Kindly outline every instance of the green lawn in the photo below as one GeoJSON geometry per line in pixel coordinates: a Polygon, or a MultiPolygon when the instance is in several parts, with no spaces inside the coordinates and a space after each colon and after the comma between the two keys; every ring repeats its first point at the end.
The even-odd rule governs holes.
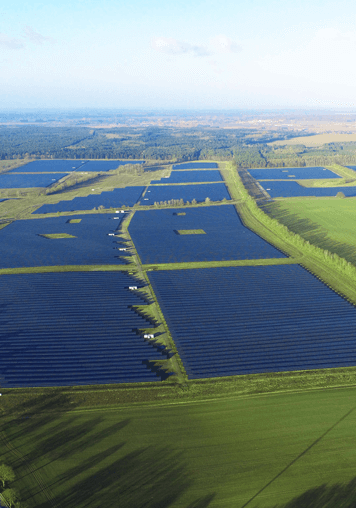
{"type": "Polygon", "coordinates": [[[355,264],[356,262],[356,236],[355,232],[356,224],[356,199],[352,198],[338,199],[334,198],[302,199],[294,199],[284,199],[266,206],[272,216],[288,227],[292,231],[299,234],[305,239],[321,248],[337,254],[355,264]]]}
{"type": "Polygon", "coordinates": [[[0,460],[13,465],[19,478],[13,485],[21,490],[28,507],[44,508],[52,506],[48,498],[52,498],[53,506],[71,508],[91,507],[150,508],[230,508],[250,507],[256,508],[329,507],[354,506],[351,501],[356,499],[356,455],[354,451],[356,416],[356,388],[343,388],[298,393],[261,395],[217,400],[175,403],[166,405],[135,405],[91,411],[76,409],[63,396],[48,395],[25,407],[27,414],[2,421],[2,429],[12,446],[24,456],[42,482],[42,486],[37,483],[17,455],[3,445],[0,460]],[[341,504],[341,497],[348,490],[349,504],[341,504]],[[66,413],[51,412],[59,407],[66,407],[66,413]]]}

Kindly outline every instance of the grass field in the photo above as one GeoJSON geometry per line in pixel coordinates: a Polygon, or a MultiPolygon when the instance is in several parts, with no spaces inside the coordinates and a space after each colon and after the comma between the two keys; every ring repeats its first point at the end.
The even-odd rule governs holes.
{"type": "Polygon", "coordinates": [[[331,198],[305,199],[294,198],[290,200],[286,199],[266,205],[266,208],[272,216],[276,218],[285,225],[292,231],[299,234],[305,239],[321,248],[337,254],[351,262],[356,264],[356,238],[355,234],[356,214],[356,202],[355,198],[340,199],[331,198]]]}
{"type": "Polygon", "coordinates": [[[311,136],[307,136],[292,138],[288,140],[281,140],[272,142],[267,144],[280,146],[289,145],[304,145],[308,147],[319,146],[329,143],[352,142],[356,141],[356,134],[346,134],[332,133],[328,134],[324,133],[325,134],[316,134],[311,136]]]}
{"type": "Polygon", "coordinates": [[[2,417],[1,434],[3,441],[0,460],[13,465],[18,479],[12,485],[19,488],[28,508],[44,508],[52,506],[71,508],[97,507],[144,508],[245,508],[348,507],[356,500],[354,432],[356,421],[355,387],[288,394],[284,393],[157,405],[133,405],[92,411],[77,409],[65,395],[49,394],[12,410],[12,416],[2,417]]]}

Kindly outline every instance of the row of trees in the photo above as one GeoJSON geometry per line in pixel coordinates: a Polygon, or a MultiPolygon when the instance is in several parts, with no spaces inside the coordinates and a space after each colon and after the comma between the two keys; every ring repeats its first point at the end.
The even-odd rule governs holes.
{"type": "Polygon", "coordinates": [[[2,483],[2,488],[0,496],[1,500],[6,503],[9,508],[19,508],[23,506],[20,501],[20,496],[18,490],[13,488],[10,488],[9,484],[15,480],[15,473],[11,467],[3,463],[4,464],[0,464],[0,480],[2,483]]]}
{"type": "MultiPolygon", "coordinates": [[[[198,202],[194,197],[191,202],[187,201],[185,203],[183,199],[174,199],[163,201],[155,201],[154,204],[155,207],[164,206],[170,206],[168,207],[175,206],[194,205],[198,204],[198,202]]],[[[209,197],[206,197],[204,201],[208,205],[211,201],[209,197]]],[[[222,201],[222,202],[226,202],[226,201],[225,197],[222,201]]]]}

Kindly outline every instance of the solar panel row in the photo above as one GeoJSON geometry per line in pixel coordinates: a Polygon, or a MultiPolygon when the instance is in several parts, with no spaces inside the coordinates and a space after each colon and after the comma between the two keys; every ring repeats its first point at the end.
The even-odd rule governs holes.
{"type": "Polygon", "coordinates": [[[120,256],[129,255],[128,251],[118,251],[125,246],[121,245],[122,239],[115,236],[108,236],[115,233],[125,214],[86,214],[50,218],[15,221],[4,228],[0,230],[0,268],[8,268],[42,266],[76,265],[125,264],[125,260],[120,256]],[[40,235],[51,234],[62,234],[63,233],[76,237],[74,238],[49,239],[40,235]]]}
{"type": "Polygon", "coordinates": [[[178,200],[183,199],[184,203],[188,201],[191,202],[195,199],[198,202],[204,202],[208,198],[212,201],[230,200],[231,198],[224,183],[215,183],[209,184],[205,183],[193,185],[180,185],[150,186],[141,202],[142,205],[152,205],[156,202],[168,201],[173,199],[178,200]]]}
{"type": "Polygon", "coordinates": [[[356,196],[356,187],[313,187],[309,188],[301,186],[297,182],[277,181],[270,181],[268,182],[260,182],[260,184],[268,193],[272,198],[279,197],[287,197],[310,196],[322,197],[323,196],[336,196],[338,192],[343,192],[345,196],[356,196]]]}
{"type": "Polygon", "coordinates": [[[155,180],[151,181],[151,184],[159,184],[180,183],[203,182],[219,182],[223,180],[221,175],[219,171],[209,170],[201,170],[197,171],[172,171],[169,178],[163,178],[160,180],[155,180]]]}
{"type": "Polygon", "coordinates": [[[146,264],[151,263],[187,262],[192,261],[213,261],[242,259],[280,258],[286,256],[281,252],[243,225],[233,205],[204,207],[169,210],[164,209],[144,211],[136,211],[129,225],[129,231],[142,262],[146,264]],[[203,230],[206,234],[175,234],[180,230],[203,230]],[[179,215],[183,210],[184,215],[179,215]]]}
{"type": "Polygon", "coordinates": [[[138,315],[129,305],[144,305],[144,300],[127,288],[132,284],[137,284],[137,280],[122,272],[87,272],[76,273],[4,275],[0,277],[0,319],[2,323],[0,334],[0,374],[2,387],[27,386],[54,386],[155,381],[159,379],[147,366],[148,362],[162,358],[157,348],[144,341],[143,336],[136,333],[135,329],[153,329],[151,322],[138,315]]]}
{"type": "Polygon", "coordinates": [[[139,199],[145,187],[137,186],[133,186],[134,187],[119,188],[99,194],[94,194],[84,197],[77,197],[70,201],[61,201],[56,204],[47,204],[42,206],[34,212],[34,214],[53,213],[70,211],[91,210],[100,206],[104,206],[106,208],[112,208],[124,206],[133,206],[139,199]]]}
{"type": "Polygon", "coordinates": [[[149,272],[149,277],[185,367],[190,378],[198,378],[264,372],[326,368],[356,365],[356,309],[350,304],[301,267],[297,265],[259,267],[237,267],[149,272]]]}

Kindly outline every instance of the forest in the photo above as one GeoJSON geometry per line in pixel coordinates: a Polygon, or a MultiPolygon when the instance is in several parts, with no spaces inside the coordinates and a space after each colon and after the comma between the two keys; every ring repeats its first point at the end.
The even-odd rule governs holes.
{"type": "Polygon", "coordinates": [[[239,168],[288,167],[296,167],[338,164],[356,164],[356,142],[330,143],[317,147],[309,148],[304,145],[270,145],[273,141],[286,140],[300,136],[305,136],[305,132],[284,129],[232,128],[207,127],[203,126],[189,128],[156,126],[90,128],[86,126],[55,126],[25,125],[0,125],[0,160],[31,158],[47,159],[137,159],[178,162],[197,160],[234,160],[239,168]]]}

